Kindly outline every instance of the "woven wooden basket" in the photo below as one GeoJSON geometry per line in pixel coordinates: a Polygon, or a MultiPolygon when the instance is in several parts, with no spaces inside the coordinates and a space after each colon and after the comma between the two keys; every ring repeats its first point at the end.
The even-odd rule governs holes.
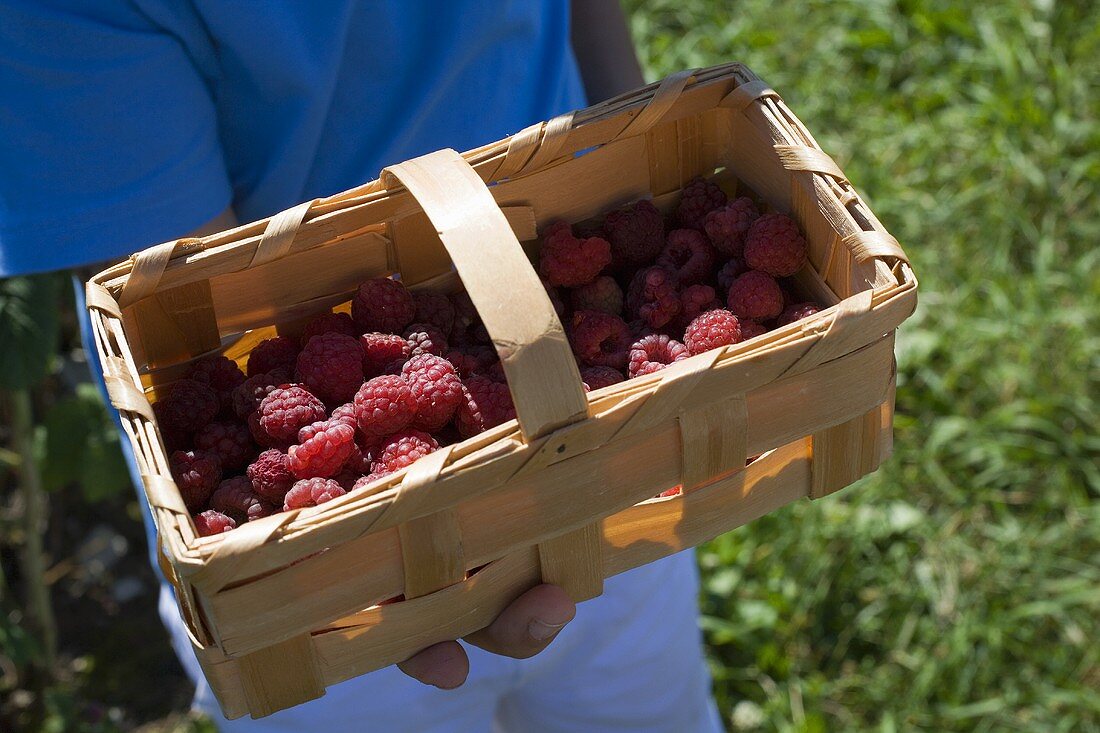
{"type": "Polygon", "coordinates": [[[604,579],[700,543],[802,497],[820,498],[873,471],[890,451],[894,384],[893,331],[916,307],[916,281],[902,250],[775,92],[740,64],[683,73],[608,102],[530,127],[507,139],[464,154],[442,151],[387,169],[377,181],[217,235],[156,245],[88,282],[88,303],[110,395],[135,450],[158,529],[163,570],[174,586],[200,661],[227,717],[260,716],[324,695],[326,686],[394,663],[437,641],[461,637],[488,624],[511,600],[540,581],[559,583],[578,601],[600,595],[604,579]],[[452,290],[464,283],[501,355],[520,419],[425,457],[407,469],[321,506],[270,516],[220,536],[199,538],[172,478],[149,401],[200,355],[222,352],[242,362],[258,340],[299,328],[306,317],[346,305],[359,281],[393,273],[414,289],[452,290]],[[799,222],[809,242],[810,264],[796,277],[805,294],[829,306],[819,314],[745,342],[690,358],[659,373],[585,394],[567,340],[529,260],[537,248],[536,230],[557,219],[579,222],[644,196],[668,212],[686,181],[701,173],[752,191],[799,222]],[[650,498],[681,483],[680,496],[650,498]],[[402,593],[406,600],[377,606],[402,593]]]}

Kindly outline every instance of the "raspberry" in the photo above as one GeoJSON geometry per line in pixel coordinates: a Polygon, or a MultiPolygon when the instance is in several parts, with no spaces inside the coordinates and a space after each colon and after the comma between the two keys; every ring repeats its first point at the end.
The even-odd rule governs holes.
{"type": "Polygon", "coordinates": [[[152,405],[154,415],[160,435],[168,452],[190,447],[191,439],[191,434],[169,426],[168,422],[165,417],[165,412],[171,412],[172,408],[167,400],[162,399],[152,405]]]}
{"type": "Polygon", "coordinates": [[[351,400],[364,378],[363,361],[363,349],[355,338],[341,333],[327,333],[312,337],[299,355],[297,361],[297,372],[302,383],[321,400],[330,404],[341,404],[351,400]]]}
{"type": "Polygon", "coordinates": [[[353,337],[357,337],[360,333],[350,315],[344,312],[335,313],[330,312],[320,314],[307,323],[303,329],[300,338],[301,344],[306,345],[315,336],[330,333],[338,333],[353,337]]]}
{"type": "Polygon", "coordinates": [[[425,354],[409,360],[402,369],[402,377],[408,383],[417,406],[411,427],[433,432],[443,427],[451,418],[463,398],[461,382],[452,364],[441,357],[429,354],[425,354]]]}
{"type": "Polygon", "coordinates": [[[329,478],[314,477],[297,481],[287,493],[284,499],[283,511],[312,507],[326,502],[344,495],[346,491],[334,480],[329,478]]]}
{"type": "Polygon", "coordinates": [[[755,221],[749,229],[745,239],[744,250],[744,257],[748,266],[776,277],[784,277],[792,275],[799,271],[807,260],[807,245],[798,228],[797,224],[790,218],[781,214],[769,214],[761,217],[755,221]]]}
{"type": "Polygon", "coordinates": [[[715,348],[736,343],[742,340],[741,324],[738,318],[728,310],[719,309],[709,311],[692,320],[686,330],[684,342],[688,352],[692,355],[697,355],[715,348]]]}
{"type": "Polygon", "coordinates": [[[363,334],[358,341],[364,352],[363,364],[365,376],[376,376],[383,373],[387,366],[393,362],[399,360],[403,363],[409,356],[411,347],[406,339],[398,335],[373,332],[363,334]]]}
{"type": "Polygon", "coordinates": [[[755,321],[747,320],[742,320],[740,323],[742,337],[742,341],[746,341],[750,339],[763,334],[769,331],[765,326],[755,321]]]}
{"type": "Polygon", "coordinates": [[[257,408],[260,402],[277,387],[291,381],[291,373],[279,367],[269,373],[260,373],[250,376],[233,391],[232,398],[233,410],[239,418],[244,419],[257,408]]]}
{"type": "Polygon", "coordinates": [[[516,414],[511,395],[507,385],[482,377],[475,376],[465,381],[463,389],[464,398],[456,411],[455,422],[461,437],[468,438],[515,418],[516,414]]]}
{"type": "Polygon", "coordinates": [[[455,319],[450,336],[450,342],[457,345],[488,344],[489,338],[477,310],[469,296],[464,290],[450,296],[455,310],[455,319]]]}
{"type": "Polygon", "coordinates": [[[288,446],[296,440],[298,432],[301,428],[314,422],[324,420],[326,416],[323,403],[316,397],[300,385],[287,385],[277,388],[261,401],[256,413],[257,426],[275,445],[288,446]]]}
{"type": "Polygon", "coordinates": [[[689,354],[686,347],[682,344],[663,334],[655,334],[644,337],[632,345],[629,356],[629,374],[631,378],[647,375],[663,369],[669,365],[688,358],[689,354]]]}
{"type": "Polygon", "coordinates": [[[220,408],[218,397],[209,385],[190,379],[181,379],[174,384],[164,399],[159,401],[158,415],[169,432],[191,434],[215,418],[220,408]]]}
{"type": "Polygon", "coordinates": [[[208,385],[218,397],[220,410],[228,413],[232,407],[232,394],[234,389],[245,380],[245,376],[235,362],[224,356],[219,355],[202,358],[193,364],[185,377],[208,385]]]}
{"type": "Polygon", "coordinates": [[[420,323],[427,323],[433,325],[444,334],[449,334],[453,328],[455,317],[455,310],[453,305],[445,294],[423,291],[412,293],[414,308],[414,321],[420,323]]]}
{"type": "MultiPolygon", "coordinates": [[[[461,442],[464,438],[460,433],[454,421],[452,421],[439,430],[434,433],[433,437],[441,447],[461,442]]],[[[457,409],[456,411],[456,419],[457,417],[457,409]]]]}
{"type": "Polygon", "coordinates": [[[194,435],[195,448],[216,454],[223,468],[228,471],[244,467],[255,454],[253,439],[246,425],[238,422],[221,421],[208,424],[202,428],[194,435]]]}
{"type": "Polygon", "coordinates": [[[460,376],[466,378],[478,373],[481,373],[497,361],[497,354],[493,348],[485,346],[471,346],[460,349],[450,349],[444,354],[444,358],[451,362],[460,376]]]}
{"type": "Polygon", "coordinates": [[[376,475],[372,473],[372,474],[361,476],[355,480],[350,490],[353,491],[363,488],[371,483],[375,480],[383,475],[376,475]]]}
{"type": "Polygon", "coordinates": [[[604,366],[594,366],[581,369],[580,373],[583,381],[589,390],[595,390],[623,382],[625,379],[622,373],[616,369],[604,366]]]}
{"type": "Polygon", "coordinates": [[[802,302],[787,306],[777,319],[776,324],[777,327],[783,326],[808,317],[820,312],[821,308],[815,302],[802,302]]]}
{"type": "Polygon", "coordinates": [[[210,498],[209,503],[211,508],[231,518],[238,524],[271,515],[275,508],[266,502],[255,492],[251,481],[247,477],[237,476],[222,481],[210,498]]]}
{"type": "Polygon", "coordinates": [[[771,276],[756,270],[750,270],[736,279],[730,288],[727,300],[729,310],[742,319],[765,320],[778,316],[783,311],[783,297],[779,286],[771,276]]]}
{"type": "Polygon", "coordinates": [[[355,430],[344,422],[329,420],[314,423],[301,429],[298,436],[299,444],[291,446],[288,450],[287,467],[297,478],[330,477],[337,473],[352,453],[355,446],[355,430]]]}
{"type": "Polygon", "coordinates": [[[627,294],[627,312],[640,319],[651,328],[659,328],[667,324],[679,313],[681,306],[676,287],[675,276],[669,271],[660,267],[651,267],[639,271],[631,281],[627,294]]]}
{"type": "Polygon", "coordinates": [[[447,350],[448,346],[444,333],[436,326],[426,323],[414,323],[406,329],[403,335],[410,347],[410,358],[426,353],[441,355],[447,350]]]}
{"type": "Polygon", "coordinates": [[[380,446],[377,456],[372,465],[372,472],[375,478],[406,468],[418,459],[438,449],[439,445],[431,435],[417,430],[407,430],[391,436],[380,446]]]}
{"type": "Polygon", "coordinates": [[[566,311],[566,306],[557,288],[549,285],[545,279],[539,278],[555,311],[559,319],[564,318],[566,311]]]}
{"type": "Polygon", "coordinates": [[[379,332],[398,333],[413,320],[415,313],[415,306],[411,295],[402,283],[389,278],[377,278],[361,283],[352,301],[351,316],[361,332],[379,332]]]}
{"type": "Polygon", "coordinates": [[[677,219],[680,225],[684,227],[699,230],[703,229],[705,218],[708,213],[725,205],[729,199],[720,187],[711,181],[696,176],[682,189],[682,197],[677,210],[677,219]]]}
{"type": "Polygon", "coordinates": [[[195,524],[198,536],[202,537],[220,534],[236,528],[237,524],[233,519],[220,512],[213,510],[206,510],[192,517],[195,524]]]}
{"type": "Polygon", "coordinates": [[[702,282],[710,278],[714,271],[717,257],[715,251],[703,234],[692,229],[678,229],[670,232],[665,246],[656,261],[657,265],[671,271],[680,285],[688,285],[702,282]]]}
{"type": "Polygon", "coordinates": [[[722,267],[717,274],[717,281],[722,291],[727,293],[734,280],[742,274],[749,271],[742,258],[734,257],[727,261],[722,267]]]}
{"type": "Polygon", "coordinates": [[[572,307],[575,311],[588,310],[600,311],[618,316],[623,312],[624,295],[614,278],[607,276],[601,276],[595,280],[572,291],[571,296],[572,307]]]}
{"type": "Polygon", "coordinates": [[[418,404],[408,383],[400,376],[378,376],[361,385],[354,398],[354,413],[357,427],[366,438],[380,437],[394,433],[408,426],[416,415],[418,404]]]}
{"type": "Polygon", "coordinates": [[[612,260],[618,268],[643,265],[653,261],[664,246],[665,225],[661,212],[649,200],[640,200],[634,204],[608,213],[603,224],[611,250],[612,260]]]}
{"type": "Polygon", "coordinates": [[[680,495],[682,492],[682,485],[679,485],[660,493],[657,496],[657,498],[663,498],[680,495]]]}
{"type": "Polygon", "coordinates": [[[281,506],[285,495],[296,480],[287,465],[288,455],[276,449],[269,449],[261,453],[252,464],[247,467],[246,474],[255,492],[267,501],[281,506]]]}
{"type": "Polygon", "coordinates": [[[348,424],[353,430],[358,428],[357,418],[355,412],[355,406],[353,402],[349,402],[339,406],[332,411],[330,415],[330,419],[348,424]]]}
{"type": "Polygon", "coordinates": [[[746,234],[750,226],[760,215],[755,204],[749,197],[740,197],[722,208],[714,210],[707,214],[704,221],[704,228],[708,238],[717,251],[728,257],[736,257],[742,254],[746,234]]]}
{"type": "Polygon", "coordinates": [[[552,286],[576,287],[592,281],[611,261],[610,245],[605,239],[594,237],[580,239],[574,236],[568,224],[563,226],[559,223],[550,227],[544,234],[540,257],[539,273],[552,286]]]}
{"type": "Polygon", "coordinates": [[[169,456],[169,465],[171,473],[179,489],[185,504],[189,510],[196,511],[204,505],[216,488],[222,477],[222,469],[219,458],[215,454],[200,450],[176,451],[169,456]]]}
{"type": "Polygon", "coordinates": [[[291,373],[294,368],[299,350],[298,340],[284,335],[259,342],[250,352],[247,365],[247,373],[249,377],[264,373],[269,373],[277,369],[284,369],[291,373]]]}
{"type": "Polygon", "coordinates": [[[582,364],[592,366],[604,366],[620,369],[625,368],[632,339],[628,325],[618,316],[598,311],[577,311],[573,318],[571,333],[573,351],[582,364]]]}
{"type": "Polygon", "coordinates": [[[698,316],[708,311],[722,308],[723,304],[717,299],[714,288],[708,285],[696,284],[688,287],[680,293],[681,311],[675,320],[676,325],[678,330],[684,330],[698,316]]]}

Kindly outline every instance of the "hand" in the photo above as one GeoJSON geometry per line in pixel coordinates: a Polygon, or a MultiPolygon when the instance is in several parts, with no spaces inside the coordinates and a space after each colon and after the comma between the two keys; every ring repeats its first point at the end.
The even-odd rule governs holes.
{"type": "MultiPolygon", "coordinates": [[[[575,615],[576,605],[560,587],[544,584],[531,589],[512,602],[489,626],[466,637],[466,641],[490,652],[519,659],[529,658],[542,651],[575,615]]],[[[430,646],[398,665],[403,672],[423,683],[446,689],[456,689],[465,682],[469,671],[469,660],[465,651],[457,641],[447,641],[430,646]]]]}

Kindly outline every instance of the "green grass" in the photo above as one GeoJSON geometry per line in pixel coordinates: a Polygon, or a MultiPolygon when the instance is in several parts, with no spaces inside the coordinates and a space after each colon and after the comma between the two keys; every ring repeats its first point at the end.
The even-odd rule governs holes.
{"type": "Polygon", "coordinates": [[[964,4],[945,0],[800,2],[689,0],[631,0],[633,26],[650,79],[687,67],[742,60],[780,92],[906,248],[922,286],[919,310],[900,332],[895,457],[877,474],[827,501],[800,503],[714,541],[702,549],[704,621],[718,702],[735,730],[788,731],[1100,731],[1100,291],[1100,205],[1100,104],[1100,7],[1091,3],[1013,2],[964,4]]]}

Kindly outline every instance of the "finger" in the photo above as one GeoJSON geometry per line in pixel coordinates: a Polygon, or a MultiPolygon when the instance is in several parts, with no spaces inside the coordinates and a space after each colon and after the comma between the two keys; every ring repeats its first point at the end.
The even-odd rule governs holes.
{"type": "Polygon", "coordinates": [[[457,641],[446,641],[428,647],[407,660],[397,665],[402,672],[423,683],[443,689],[453,689],[462,685],[466,680],[469,670],[469,661],[465,651],[457,641]]]}
{"type": "Polygon", "coordinates": [[[544,649],[568,622],[575,618],[576,605],[560,587],[544,584],[531,589],[515,600],[487,627],[466,637],[466,641],[493,653],[520,659],[531,657],[544,649]]]}

